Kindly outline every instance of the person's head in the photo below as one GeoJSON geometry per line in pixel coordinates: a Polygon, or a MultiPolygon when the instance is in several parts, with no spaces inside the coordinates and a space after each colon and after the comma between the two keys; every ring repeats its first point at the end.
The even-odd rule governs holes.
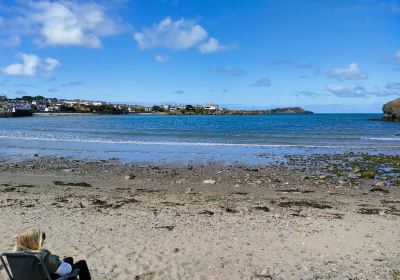
{"type": "Polygon", "coordinates": [[[31,226],[33,227],[28,227],[21,230],[16,239],[16,250],[19,251],[39,251],[42,249],[43,243],[46,237],[44,232],[37,226],[31,226]]]}

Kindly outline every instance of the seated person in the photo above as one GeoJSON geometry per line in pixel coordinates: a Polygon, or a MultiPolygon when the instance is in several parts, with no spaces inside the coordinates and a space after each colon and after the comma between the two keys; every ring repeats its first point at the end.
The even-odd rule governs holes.
{"type": "Polygon", "coordinates": [[[86,261],[82,260],[75,263],[73,263],[73,259],[69,257],[61,261],[58,256],[50,253],[50,251],[43,249],[43,243],[46,237],[45,233],[38,227],[28,227],[21,230],[16,239],[16,243],[15,250],[19,252],[25,252],[32,253],[39,256],[43,260],[45,265],[52,276],[53,279],[57,279],[57,277],[63,276],[69,274],[75,269],[80,269],[79,276],[79,280],[90,280],[91,278],[89,270],[86,261]]]}

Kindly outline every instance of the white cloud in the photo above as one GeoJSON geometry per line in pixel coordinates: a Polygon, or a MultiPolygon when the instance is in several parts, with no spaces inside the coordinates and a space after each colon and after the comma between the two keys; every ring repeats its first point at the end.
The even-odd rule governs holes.
{"type": "Polygon", "coordinates": [[[304,63],[288,59],[279,59],[271,62],[271,65],[289,65],[294,67],[298,69],[305,69],[314,68],[314,65],[310,63],[304,63]]]}
{"type": "Polygon", "coordinates": [[[19,57],[22,61],[22,63],[19,63],[11,64],[2,69],[5,74],[12,75],[32,76],[36,76],[38,66],[40,60],[38,56],[34,55],[24,54],[20,54],[19,57]]]}
{"type": "Polygon", "coordinates": [[[339,97],[360,97],[375,96],[380,97],[396,95],[400,95],[400,83],[396,82],[389,82],[383,87],[375,87],[371,90],[367,90],[362,86],[356,86],[352,88],[346,88],[340,85],[332,84],[327,85],[326,89],[330,92],[339,97]]]}
{"type": "Polygon", "coordinates": [[[339,97],[365,97],[367,94],[363,86],[357,86],[353,88],[347,88],[343,87],[340,85],[332,84],[328,84],[327,86],[327,90],[335,95],[339,97]]]}
{"type": "Polygon", "coordinates": [[[252,84],[249,86],[256,87],[267,87],[271,86],[271,82],[270,79],[266,78],[262,78],[264,79],[260,79],[256,81],[252,84]]]}
{"type": "Polygon", "coordinates": [[[246,72],[240,69],[236,69],[228,66],[223,66],[225,67],[215,67],[209,68],[210,73],[211,72],[220,73],[227,76],[242,76],[246,72]]]}
{"type": "Polygon", "coordinates": [[[16,56],[21,60],[21,63],[17,63],[11,64],[3,68],[2,72],[8,75],[27,76],[33,77],[39,74],[46,74],[44,75],[50,74],[57,68],[62,65],[56,59],[50,58],[41,58],[35,55],[31,54],[23,54],[23,53],[16,56]]]}
{"type": "Polygon", "coordinates": [[[157,62],[162,63],[164,63],[168,61],[169,60],[169,56],[167,55],[156,55],[154,58],[157,62]]]}
{"type": "Polygon", "coordinates": [[[58,60],[51,58],[45,58],[42,63],[43,64],[42,66],[43,68],[46,73],[50,73],[56,69],[57,68],[61,66],[60,62],[58,60]]]}
{"type": "Polygon", "coordinates": [[[348,67],[342,68],[333,68],[329,70],[328,69],[327,75],[332,78],[335,78],[339,80],[359,80],[366,79],[367,77],[360,69],[357,63],[352,63],[347,66],[348,67]]]}
{"type": "MultiPolygon", "coordinates": [[[[0,39],[0,44],[2,45],[11,47],[18,46],[22,43],[22,41],[20,37],[15,35],[11,35],[13,36],[10,36],[1,40],[0,39]]],[[[1,21],[0,23],[1,25],[1,21]]]]}
{"type": "Polygon", "coordinates": [[[399,91],[400,93],[400,83],[398,82],[389,82],[391,83],[387,83],[385,87],[386,89],[391,90],[399,91]]]}
{"type": "Polygon", "coordinates": [[[225,45],[220,43],[218,39],[214,38],[209,38],[207,31],[199,24],[194,20],[186,19],[182,18],[175,21],[169,17],[168,17],[150,27],[143,28],[141,32],[137,32],[134,34],[134,38],[138,45],[139,49],[146,50],[156,48],[163,48],[174,51],[186,50],[197,46],[199,52],[203,54],[228,50],[235,48],[235,45],[225,45]]]}
{"type": "Polygon", "coordinates": [[[389,82],[382,88],[376,87],[372,92],[373,95],[380,96],[385,96],[400,95],[400,83],[398,82],[389,82]]]}
{"type": "Polygon", "coordinates": [[[180,95],[186,94],[186,92],[180,89],[178,90],[177,90],[173,93],[180,95]]]}
{"type": "Polygon", "coordinates": [[[188,49],[200,43],[206,39],[208,35],[205,29],[194,21],[192,20],[187,20],[182,18],[174,22],[171,18],[168,17],[157,24],[149,28],[145,28],[140,32],[135,33],[134,37],[140,49],[144,50],[154,48],[161,47],[172,50],[183,50],[188,49]]]}
{"type": "Polygon", "coordinates": [[[235,46],[231,45],[226,45],[220,44],[219,40],[214,38],[209,38],[209,40],[198,47],[200,53],[206,54],[216,52],[229,50],[235,48],[235,46]]]}
{"type": "Polygon", "coordinates": [[[303,90],[305,91],[296,91],[294,94],[295,96],[300,97],[306,97],[314,99],[320,96],[321,96],[321,94],[311,91],[303,90]]]}
{"type": "Polygon", "coordinates": [[[84,84],[83,81],[78,80],[76,81],[69,82],[67,83],[61,84],[62,87],[67,87],[80,86],[84,84]]]}
{"type": "Polygon", "coordinates": [[[36,37],[34,41],[39,45],[44,46],[55,46],[59,45],[70,46],[83,46],[97,48],[101,46],[101,37],[114,35],[123,31],[125,27],[109,15],[105,6],[95,2],[58,0],[59,1],[21,1],[19,5],[12,7],[16,14],[15,16],[5,20],[2,30],[2,33],[16,35],[32,35],[36,37]]]}

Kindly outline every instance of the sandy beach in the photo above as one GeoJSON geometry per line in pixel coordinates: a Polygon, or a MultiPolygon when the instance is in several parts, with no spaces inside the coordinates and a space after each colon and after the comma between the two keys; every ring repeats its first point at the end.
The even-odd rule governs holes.
{"type": "MultiPolygon", "coordinates": [[[[400,0],[345,0],[339,1],[243,0],[0,0],[0,254],[15,250],[40,252],[40,261],[51,273],[66,276],[72,271],[84,280],[400,280],[400,0]],[[62,262],[41,249],[66,260],[62,262]]],[[[7,274],[7,265],[0,261],[0,280],[10,280],[7,274]]]]}
{"type": "MultiPolygon", "coordinates": [[[[400,279],[400,244],[399,240],[400,210],[400,194],[398,188],[391,186],[382,186],[382,181],[354,176],[360,171],[354,170],[345,176],[333,176],[334,171],[314,162],[305,168],[297,158],[285,164],[277,163],[262,167],[242,166],[227,166],[211,163],[205,166],[156,166],[123,164],[116,160],[82,161],[63,158],[38,158],[18,163],[2,161],[0,167],[1,249],[7,251],[13,249],[14,237],[22,227],[33,224],[42,226],[48,237],[44,246],[56,254],[87,260],[95,279],[400,279]]],[[[5,279],[5,270],[1,267],[1,279],[5,279]]],[[[341,161],[349,161],[344,156],[341,161]]],[[[387,183],[391,177],[385,177],[387,183]]]]}

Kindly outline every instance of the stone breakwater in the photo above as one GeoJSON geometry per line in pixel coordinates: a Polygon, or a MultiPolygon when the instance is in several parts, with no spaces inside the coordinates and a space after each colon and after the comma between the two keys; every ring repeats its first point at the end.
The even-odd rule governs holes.
{"type": "Polygon", "coordinates": [[[22,111],[10,112],[0,112],[0,118],[7,118],[20,117],[24,117],[33,116],[32,111],[26,110],[20,110],[22,111]]]}

